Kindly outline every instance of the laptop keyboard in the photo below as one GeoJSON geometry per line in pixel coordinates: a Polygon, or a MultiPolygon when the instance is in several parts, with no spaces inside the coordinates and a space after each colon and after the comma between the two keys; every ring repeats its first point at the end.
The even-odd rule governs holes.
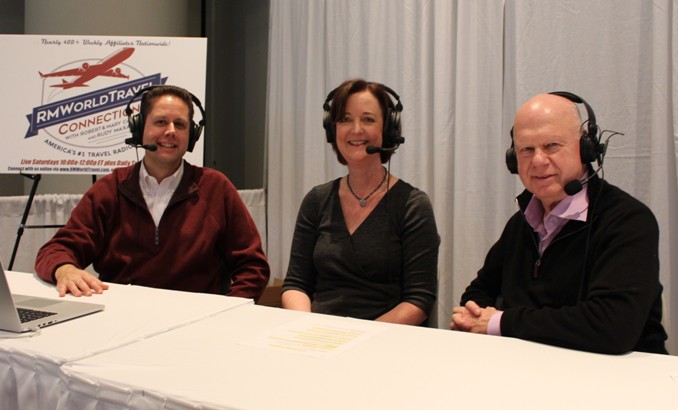
{"type": "Polygon", "coordinates": [[[41,311],[36,310],[21,308],[17,308],[17,312],[18,312],[21,324],[23,323],[43,318],[49,316],[55,315],[57,312],[41,311]]]}

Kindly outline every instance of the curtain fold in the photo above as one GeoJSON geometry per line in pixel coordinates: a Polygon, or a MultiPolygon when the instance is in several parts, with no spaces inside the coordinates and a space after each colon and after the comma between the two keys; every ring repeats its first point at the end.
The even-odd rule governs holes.
{"type": "MultiPolygon", "coordinates": [[[[272,0],[269,67],[268,135],[268,255],[274,272],[282,278],[287,268],[296,215],[303,196],[313,186],[346,174],[325,141],[322,125],[322,104],[328,92],[346,79],[358,77],[387,84],[399,94],[404,107],[402,115],[404,143],[393,158],[390,171],[427,193],[432,201],[441,238],[438,305],[433,322],[437,327],[448,328],[451,309],[484,261],[484,257],[515,208],[513,197],[523,189],[519,179],[506,170],[504,155],[510,143],[509,133],[516,108],[535,93],[563,90],[574,92],[591,104],[602,127],[626,134],[612,138],[605,166],[605,178],[653,208],[661,227],[660,260],[667,310],[666,329],[678,331],[678,317],[671,316],[672,303],[678,303],[678,255],[678,176],[675,168],[678,157],[678,39],[678,0],[587,1],[547,2],[536,0],[505,1],[435,0],[358,0],[338,1],[272,0]]],[[[669,339],[669,350],[678,355],[678,337],[669,339]]]]}
{"type": "MultiPolygon", "coordinates": [[[[26,221],[26,226],[47,225],[63,225],[68,219],[72,210],[77,204],[82,196],[81,194],[42,194],[34,197],[28,217],[26,221]]],[[[18,237],[18,231],[28,200],[28,196],[9,196],[0,198],[0,230],[3,239],[0,245],[0,255],[4,268],[8,269],[13,249],[18,237]]],[[[56,233],[57,228],[25,228],[21,234],[12,270],[33,273],[35,258],[40,247],[56,233]]]]}

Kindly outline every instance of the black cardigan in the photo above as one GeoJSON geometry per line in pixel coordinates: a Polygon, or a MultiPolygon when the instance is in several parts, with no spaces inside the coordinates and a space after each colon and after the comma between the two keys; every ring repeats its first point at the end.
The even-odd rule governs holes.
{"type": "Polygon", "coordinates": [[[494,306],[504,311],[500,324],[502,335],[581,350],[619,355],[632,350],[666,354],[664,343],[667,337],[661,322],[662,309],[658,254],[658,227],[655,217],[649,208],[620,189],[595,176],[588,184],[589,210],[586,222],[569,220],[540,258],[537,247],[538,239],[523,213],[532,194],[525,190],[518,198],[521,210],[510,218],[499,240],[490,250],[478,275],[462,296],[462,305],[471,299],[482,306],[494,306]]]}

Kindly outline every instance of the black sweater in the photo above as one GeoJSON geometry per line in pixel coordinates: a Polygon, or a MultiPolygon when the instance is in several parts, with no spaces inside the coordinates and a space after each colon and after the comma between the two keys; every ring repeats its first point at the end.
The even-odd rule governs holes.
{"type": "Polygon", "coordinates": [[[596,177],[588,183],[589,210],[586,222],[569,220],[540,258],[537,247],[538,238],[524,217],[523,213],[532,195],[526,190],[517,198],[521,209],[510,218],[499,240],[490,250],[478,275],[462,296],[462,305],[471,299],[482,306],[495,306],[504,312],[500,323],[502,335],[580,350],[618,355],[633,350],[666,354],[664,343],[667,336],[661,324],[662,306],[661,297],[662,287],[659,281],[658,238],[659,234],[656,219],[648,207],[621,190],[596,177]]]}
{"type": "Polygon", "coordinates": [[[430,201],[425,193],[400,180],[395,183],[371,213],[352,235],[347,230],[338,193],[340,179],[313,188],[305,197],[300,208],[294,235],[289,266],[282,291],[294,289],[304,292],[312,299],[312,312],[374,320],[402,302],[410,302],[430,315],[436,298],[438,249],[440,242],[430,201]]]}

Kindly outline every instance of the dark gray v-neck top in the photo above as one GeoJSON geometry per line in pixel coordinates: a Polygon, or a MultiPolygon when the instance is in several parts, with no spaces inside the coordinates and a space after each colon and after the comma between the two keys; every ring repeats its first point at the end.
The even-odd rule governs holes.
{"type": "Polygon", "coordinates": [[[293,289],[304,292],[311,298],[313,312],[367,319],[375,319],[405,300],[430,313],[436,299],[438,250],[440,241],[431,204],[426,194],[401,180],[397,181],[362,224],[350,235],[347,229],[338,193],[340,178],[314,188],[305,196],[299,211],[292,245],[290,261],[282,292],[293,289]]]}

